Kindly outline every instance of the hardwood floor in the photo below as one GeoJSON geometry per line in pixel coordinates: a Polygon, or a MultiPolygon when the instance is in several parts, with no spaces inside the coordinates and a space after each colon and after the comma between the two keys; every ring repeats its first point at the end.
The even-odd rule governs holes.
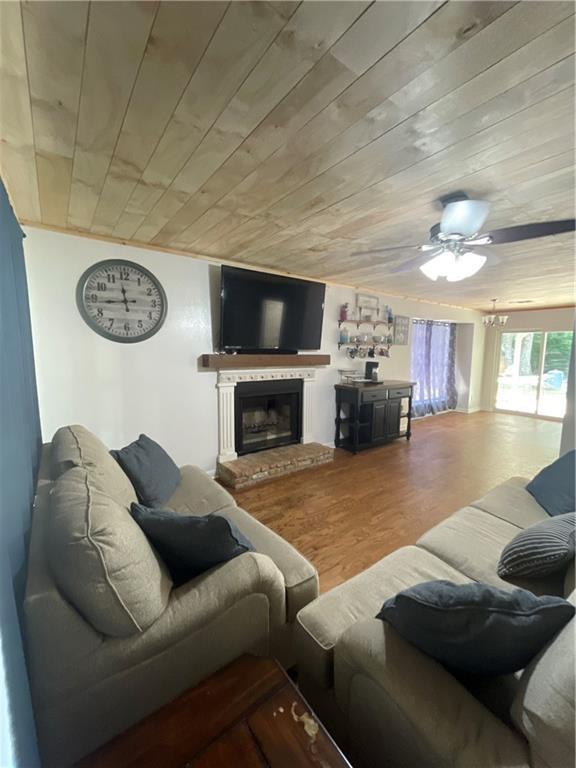
{"type": "Polygon", "coordinates": [[[415,421],[411,442],[400,440],[355,456],[338,449],[333,463],[270,481],[234,494],[238,504],[291,543],[318,568],[321,592],[329,590],[358,573],[400,546],[413,543],[429,528],[515,474],[530,477],[558,456],[561,424],[522,416],[481,412],[468,415],[452,413],[415,421]]]}

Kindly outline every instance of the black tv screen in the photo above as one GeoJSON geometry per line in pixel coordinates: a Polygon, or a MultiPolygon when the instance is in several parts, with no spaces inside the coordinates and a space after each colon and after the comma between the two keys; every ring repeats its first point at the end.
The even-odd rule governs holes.
{"type": "Polygon", "coordinates": [[[285,350],[290,351],[320,349],[325,290],[325,284],[237,268],[223,266],[221,273],[221,310],[220,343],[221,349],[231,351],[285,350]]]}

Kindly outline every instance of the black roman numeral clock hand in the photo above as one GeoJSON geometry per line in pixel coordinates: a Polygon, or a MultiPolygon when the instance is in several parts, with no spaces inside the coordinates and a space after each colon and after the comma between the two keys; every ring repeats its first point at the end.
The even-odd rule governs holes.
{"type": "Polygon", "coordinates": [[[77,305],[81,315],[89,327],[104,338],[123,343],[132,343],[151,338],[161,327],[167,314],[167,303],[165,291],[157,278],[147,269],[133,262],[122,260],[106,260],[95,264],[84,272],[79,281],[76,293],[77,305]]]}

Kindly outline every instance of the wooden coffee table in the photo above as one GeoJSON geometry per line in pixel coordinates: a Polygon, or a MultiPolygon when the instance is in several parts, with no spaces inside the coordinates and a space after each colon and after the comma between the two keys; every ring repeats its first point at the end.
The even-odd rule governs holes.
{"type": "Polygon", "coordinates": [[[274,660],[245,655],[241,657],[97,750],[78,764],[79,768],[223,768],[237,768],[351,768],[349,764],[280,666],[274,660]]]}

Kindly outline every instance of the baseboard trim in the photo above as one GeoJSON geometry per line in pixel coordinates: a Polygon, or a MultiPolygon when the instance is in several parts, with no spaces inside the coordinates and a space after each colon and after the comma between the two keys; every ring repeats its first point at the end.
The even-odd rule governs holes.
{"type": "Polygon", "coordinates": [[[459,413],[468,414],[476,413],[481,411],[483,409],[479,407],[474,407],[476,408],[463,409],[465,408],[456,408],[455,411],[459,413]]]}

